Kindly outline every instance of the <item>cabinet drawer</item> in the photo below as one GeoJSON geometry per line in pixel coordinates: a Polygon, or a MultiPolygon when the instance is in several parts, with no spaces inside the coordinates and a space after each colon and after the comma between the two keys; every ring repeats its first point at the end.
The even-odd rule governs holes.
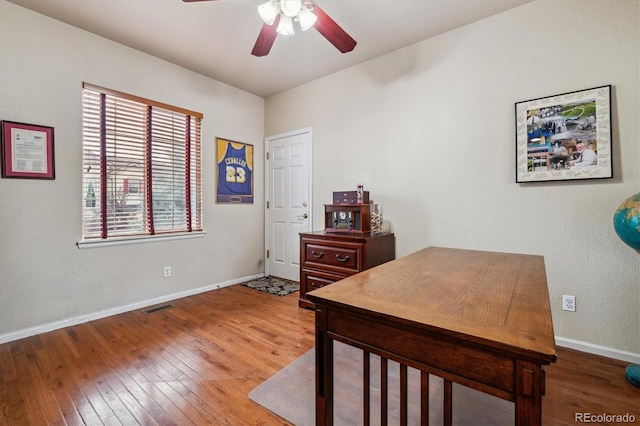
{"type": "Polygon", "coordinates": [[[306,294],[324,286],[326,286],[395,258],[395,238],[393,234],[373,235],[362,235],[331,233],[317,231],[309,233],[300,233],[300,281],[299,306],[303,308],[314,308],[315,304],[308,299],[306,294]]]}
{"type": "Polygon", "coordinates": [[[310,292],[317,289],[333,283],[345,277],[338,276],[334,276],[329,274],[325,274],[319,273],[315,271],[302,271],[303,276],[300,282],[304,283],[304,293],[310,292]]]}
{"type": "Polygon", "coordinates": [[[355,273],[361,270],[362,249],[360,245],[346,246],[333,246],[309,243],[305,245],[303,264],[304,267],[311,267],[331,269],[347,273],[355,273]]]}

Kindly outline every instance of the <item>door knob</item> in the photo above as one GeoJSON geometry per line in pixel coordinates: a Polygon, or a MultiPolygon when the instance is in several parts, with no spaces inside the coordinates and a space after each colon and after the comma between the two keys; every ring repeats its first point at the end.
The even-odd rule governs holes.
{"type": "Polygon", "coordinates": [[[299,215],[297,218],[300,220],[306,219],[308,216],[308,214],[306,213],[302,214],[304,215],[299,215]]]}

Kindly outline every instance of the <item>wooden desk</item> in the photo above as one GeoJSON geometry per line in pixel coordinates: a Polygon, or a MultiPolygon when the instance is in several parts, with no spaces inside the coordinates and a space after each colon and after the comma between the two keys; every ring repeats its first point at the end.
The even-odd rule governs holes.
{"type": "Polygon", "coordinates": [[[422,424],[426,424],[428,417],[428,375],[433,374],[444,378],[444,424],[452,424],[451,382],[455,382],[515,403],[515,425],[541,425],[541,405],[544,392],[544,366],[557,360],[544,263],[542,256],[523,255],[430,247],[412,254],[365,271],[306,294],[316,306],[316,425],[333,425],[333,341],[337,340],[364,349],[364,373],[363,381],[364,423],[369,423],[369,357],[371,353],[381,356],[382,386],[381,423],[386,425],[387,413],[386,364],[388,359],[400,363],[400,423],[407,424],[406,368],[411,366],[421,371],[421,406],[422,424]]]}

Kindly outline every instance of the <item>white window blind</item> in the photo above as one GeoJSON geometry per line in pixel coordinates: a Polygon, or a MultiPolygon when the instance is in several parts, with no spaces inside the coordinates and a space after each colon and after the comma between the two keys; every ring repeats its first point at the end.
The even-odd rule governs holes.
{"type": "Polygon", "coordinates": [[[83,217],[82,234],[84,240],[129,236],[147,236],[174,233],[182,233],[202,230],[201,139],[201,114],[85,83],[83,87],[83,217]]]}

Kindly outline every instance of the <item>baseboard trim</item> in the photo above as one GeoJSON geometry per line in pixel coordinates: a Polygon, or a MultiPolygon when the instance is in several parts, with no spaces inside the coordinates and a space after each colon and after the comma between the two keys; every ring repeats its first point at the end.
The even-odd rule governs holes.
{"type": "MultiPolygon", "coordinates": [[[[193,289],[135,303],[80,316],[74,317],[60,321],[45,324],[0,335],[0,344],[9,342],[71,326],[143,308],[197,294],[218,289],[250,280],[263,277],[263,273],[193,289]]],[[[557,336],[555,338],[557,346],[578,350],[584,352],[633,363],[640,363],[640,354],[615,349],[557,336]]]]}
{"type": "Polygon", "coordinates": [[[8,333],[0,335],[0,344],[5,343],[40,334],[71,326],[131,311],[166,302],[201,293],[237,284],[254,279],[264,277],[265,273],[262,273],[238,279],[226,281],[219,283],[167,295],[131,304],[113,308],[80,316],[70,318],[8,333]]]}
{"type": "Polygon", "coordinates": [[[640,363],[640,354],[615,349],[611,348],[565,338],[556,336],[555,338],[557,346],[560,346],[584,352],[633,363],[640,363]]]}

